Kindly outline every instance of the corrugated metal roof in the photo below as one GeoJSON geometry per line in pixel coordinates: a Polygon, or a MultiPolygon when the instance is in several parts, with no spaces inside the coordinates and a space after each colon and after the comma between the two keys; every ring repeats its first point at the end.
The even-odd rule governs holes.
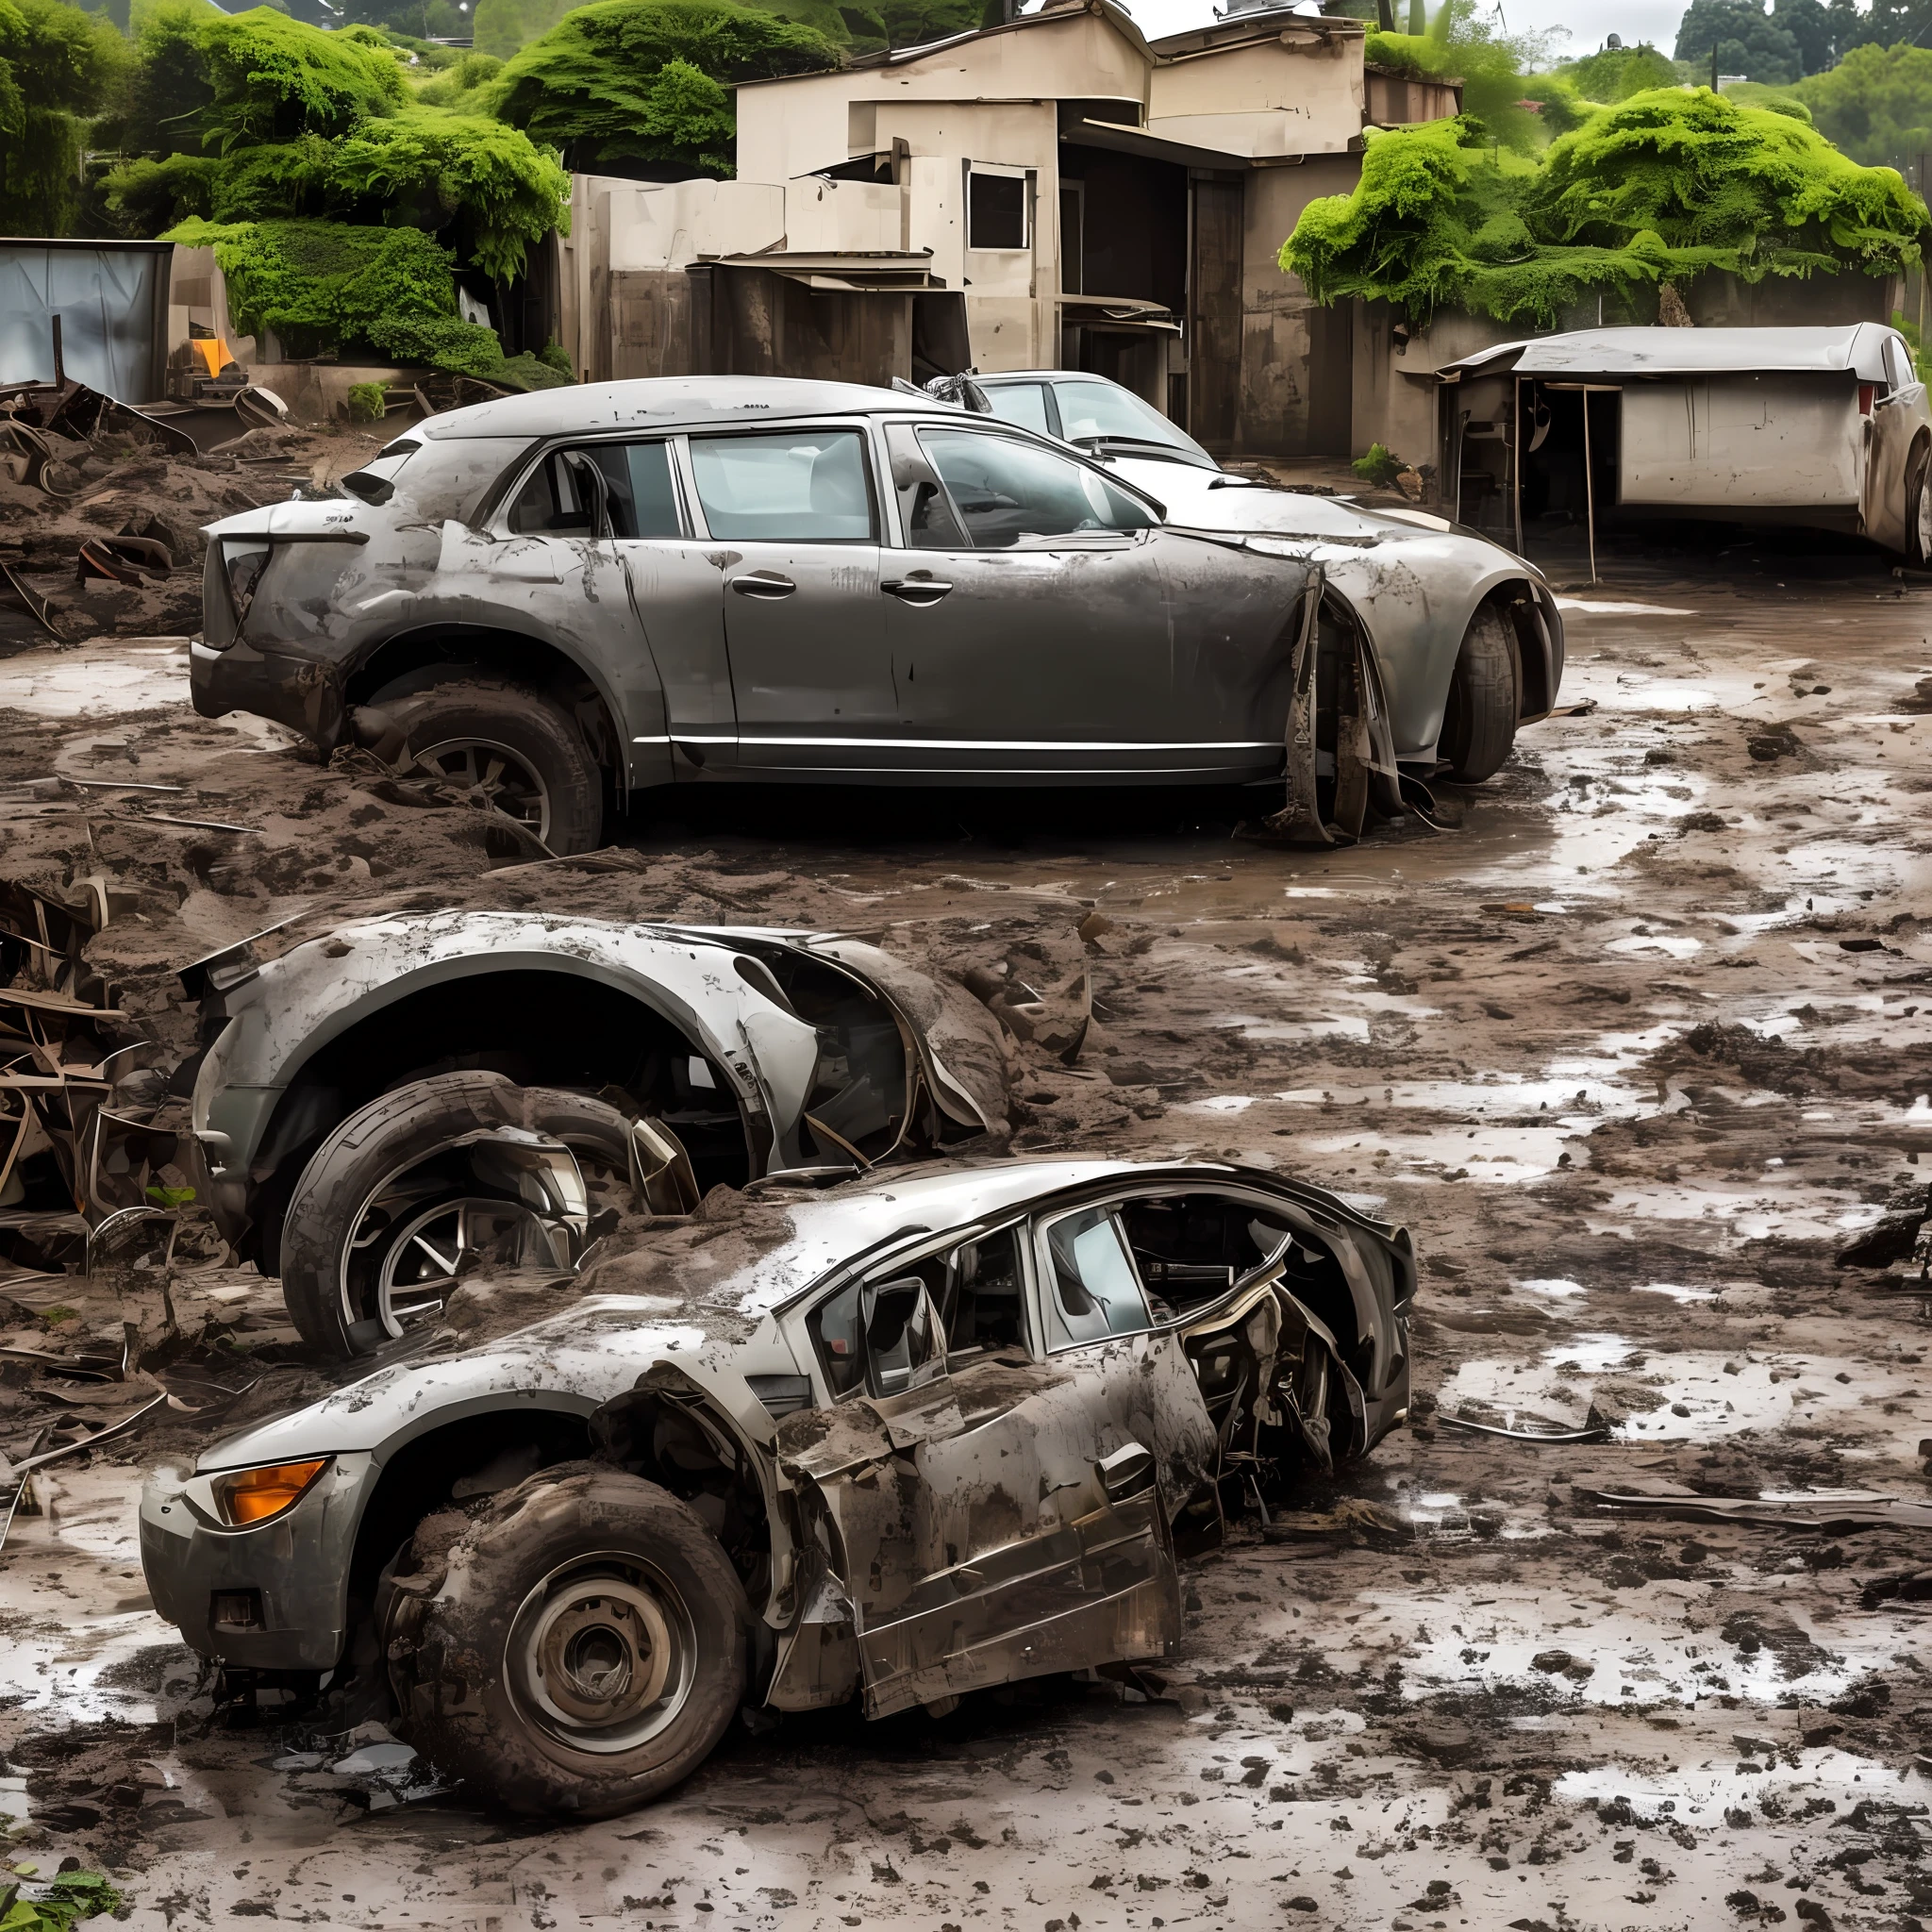
{"type": "Polygon", "coordinates": [[[1853,373],[1863,380],[1887,381],[1881,345],[1892,330],[1875,323],[1840,325],[1767,327],[1618,327],[1579,331],[1500,344],[1444,366],[1436,373],[1441,381],[1506,364],[1520,375],[1635,377],[1736,373],[1853,373]]]}

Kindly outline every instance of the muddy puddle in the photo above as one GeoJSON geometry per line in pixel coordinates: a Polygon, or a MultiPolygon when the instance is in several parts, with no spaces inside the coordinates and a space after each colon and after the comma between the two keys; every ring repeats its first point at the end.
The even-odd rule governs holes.
{"type": "MultiPolygon", "coordinates": [[[[1907,1927],[1932,1915],[1932,1691],[1924,1670],[1932,1562],[1923,1532],[1687,1521],[1596,1498],[1644,1482],[1727,1497],[1932,1499],[1932,1296],[1903,1264],[1840,1269],[1834,1257],[1932,1182],[1932,840],[1925,835],[1927,716],[1898,708],[1931,666],[1932,593],[1853,555],[1613,557],[1599,586],[1567,592],[1572,715],[1530,729],[1495,784],[1445,796],[1453,829],[1403,825],[1332,855],[1273,850],[1242,832],[1273,800],[908,794],[676,797],[622,828],[643,871],[607,878],[491,865],[458,815],[376,801],[259,731],[192,719],[166,641],[18,655],[0,664],[0,785],[25,808],[20,844],[51,877],[156,867],[142,912],[105,950],[160,1027],[188,1025],[165,991],[175,965],[281,918],[342,916],[382,891],[642,916],[846,925],[943,967],[1086,919],[1093,1019],[1073,1067],[1038,1069],[1015,1128],[1018,1148],[1236,1158],[1316,1180],[1411,1226],[1422,1257],[1414,1420],[1359,1470],[1188,1568],[1185,1644],[1153,1702],[1061,1683],[872,1726],[841,1712],[738,1736],[678,1794],[609,1824],[531,1828],[458,1791],[382,1804],[339,1743],[214,1723],[192,1660],[143,1602],[129,1516],[146,1452],[132,1440],[64,1473],[11,1534],[0,1577],[0,1797],[18,1860],[117,1870],[142,1931],[255,1917],[388,1927],[745,1926],[1463,1928],[1907,1927]],[[181,792],[34,791],[53,775],[182,786],[181,792]],[[156,812],[249,827],[199,835],[154,823],[156,812]]],[[[272,1291],[192,1302],[240,1349],[279,1350],[272,1291]]]]}

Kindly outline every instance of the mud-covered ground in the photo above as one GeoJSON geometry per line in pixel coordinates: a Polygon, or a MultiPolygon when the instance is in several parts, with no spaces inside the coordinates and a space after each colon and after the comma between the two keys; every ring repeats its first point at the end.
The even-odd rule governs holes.
{"type": "MultiPolygon", "coordinates": [[[[300,1735],[210,1724],[192,1659],[145,1603],[131,1517],[144,1456],[195,1432],[195,1417],[45,1474],[0,1571],[0,1795],[18,1862],[115,1870],[143,1928],[255,1918],[385,1927],[1910,1927],[1932,1917],[1927,1595],[1889,1581],[1932,1565],[1924,1530],[1696,1523],[1605,1508],[1591,1492],[1661,1482],[1844,1514],[1846,1491],[1931,1502],[1920,1443],[1932,1434],[1932,1325],[1910,1267],[1839,1269],[1835,1252],[1885,1213],[1922,1208],[1932,1169],[1932,588],[1860,554],[1777,546],[1624,554],[1573,605],[1566,701],[1597,708],[1534,728],[1497,782],[1449,801],[1458,827],[1385,829],[1355,851],[1291,854],[1241,838],[1228,799],[703,793],[635,820],[617,869],[521,864],[492,873],[475,813],[303,761],[267,726],[196,721],[184,706],[185,654],[161,640],[0,660],[0,793],[16,876],[107,875],[145,895],[95,946],[157,1032],[186,1038],[168,969],[294,911],[358,910],[382,895],[844,924],[953,972],[1031,944],[1064,969],[1085,919],[1097,1019],[1074,1067],[1019,1054],[1017,1147],[1240,1157],[1372,1199],[1413,1228],[1424,1257],[1415,1424],[1338,1485],[1189,1569],[1186,1650],[1155,1703],[1051,1684],[872,1726],[836,1715],[736,1736],[681,1792],[626,1820],[558,1828],[505,1819],[462,1792],[403,1801],[300,1735]],[[1531,1430],[1607,1424],[1607,1440],[1542,1447],[1455,1429],[1449,1415],[1531,1430]],[[110,792],[64,781],[106,776],[186,790],[110,792]]],[[[305,1376],[271,1292],[233,1271],[181,1268],[175,1318],[202,1361],[305,1376]]],[[[6,1341],[57,1347],[60,1326],[15,1304],[6,1341]]]]}

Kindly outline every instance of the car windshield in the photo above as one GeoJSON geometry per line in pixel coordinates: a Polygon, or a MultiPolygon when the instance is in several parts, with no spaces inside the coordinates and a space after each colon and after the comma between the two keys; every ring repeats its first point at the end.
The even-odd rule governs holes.
{"type": "Polygon", "coordinates": [[[1116,439],[1159,445],[1185,455],[1191,460],[1215,467],[1207,451],[1142,399],[1114,383],[1099,380],[1061,380],[1055,385],[1066,440],[1078,444],[1116,439]]]}

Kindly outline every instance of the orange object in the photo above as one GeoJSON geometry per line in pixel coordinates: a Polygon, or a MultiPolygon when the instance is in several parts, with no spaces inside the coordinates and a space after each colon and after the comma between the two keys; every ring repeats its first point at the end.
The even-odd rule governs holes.
{"type": "Polygon", "coordinates": [[[325,1458],[240,1472],[217,1477],[213,1485],[214,1498],[225,1521],[234,1526],[251,1525],[272,1518],[293,1505],[327,1465],[325,1458]]]}
{"type": "Polygon", "coordinates": [[[222,370],[232,358],[225,342],[218,338],[192,338],[189,346],[202,360],[210,378],[219,377],[222,370]]]}

